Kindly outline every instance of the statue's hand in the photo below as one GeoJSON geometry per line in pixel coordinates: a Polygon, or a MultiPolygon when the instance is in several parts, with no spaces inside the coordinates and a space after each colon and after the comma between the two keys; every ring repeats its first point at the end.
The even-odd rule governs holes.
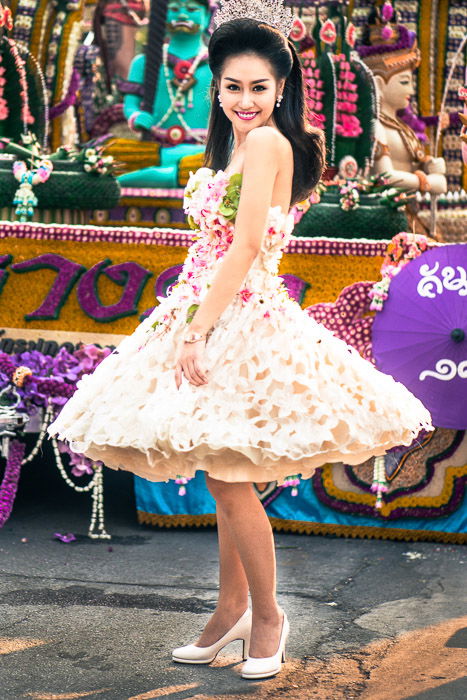
{"type": "Polygon", "coordinates": [[[145,129],[150,130],[154,123],[153,115],[148,112],[144,111],[138,111],[133,119],[133,114],[130,118],[131,125],[133,129],[145,129]]]}
{"type": "Polygon", "coordinates": [[[444,158],[440,157],[432,158],[426,163],[425,168],[427,174],[440,174],[444,175],[446,172],[446,164],[444,158]]]}
{"type": "Polygon", "coordinates": [[[442,173],[432,173],[427,175],[427,179],[429,186],[429,190],[431,194],[442,194],[446,193],[447,189],[447,182],[445,178],[442,173]]]}

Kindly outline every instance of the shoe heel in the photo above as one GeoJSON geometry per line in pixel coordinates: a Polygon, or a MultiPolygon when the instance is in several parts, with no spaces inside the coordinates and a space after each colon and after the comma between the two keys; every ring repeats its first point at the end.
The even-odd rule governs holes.
{"type": "Polygon", "coordinates": [[[242,661],[246,661],[249,654],[250,639],[249,637],[242,640],[243,645],[242,656],[242,661]]]}
{"type": "Polygon", "coordinates": [[[282,652],[281,659],[282,663],[285,663],[285,648],[282,652]]]}

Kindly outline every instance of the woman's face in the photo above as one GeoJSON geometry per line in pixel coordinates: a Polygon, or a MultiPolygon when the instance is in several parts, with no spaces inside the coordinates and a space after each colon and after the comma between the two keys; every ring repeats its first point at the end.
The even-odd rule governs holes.
{"type": "MultiPolygon", "coordinates": [[[[219,82],[219,92],[224,112],[232,124],[233,128],[242,133],[246,133],[256,127],[272,123],[271,118],[277,98],[282,92],[285,83],[284,79],[277,81],[270,63],[256,54],[249,53],[231,57],[225,61],[219,82]]],[[[219,108],[217,104],[213,108],[219,108]]]]}

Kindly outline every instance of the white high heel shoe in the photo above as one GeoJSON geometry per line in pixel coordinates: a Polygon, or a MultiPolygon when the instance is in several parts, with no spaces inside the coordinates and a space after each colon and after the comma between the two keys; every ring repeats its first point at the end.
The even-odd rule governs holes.
{"type": "Polygon", "coordinates": [[[243,639],[243,650],[242,657],[244,661],[248,656],[251,631],[251,608],[247,609],[232,627],[218,641],[211,645],[206,647],[199,647],[194,644],[190,644],[174,649],[172,653],[172,657],[173,661],[183,663],[199,663],[197,664],[209,663],[214,660],[220,650],[229,643],[235,640],[243,639]]]}
{"type": "Polygon", "coordinates": [[[290,629],[290,627],[286,613],[283,610],[283,622],[278,650],[273,656],[267,657],[252,657],[248,656],[246,663],[242,666],[241,677],[248,679],[256,679],[269,677],[278,673],[281,669],[281,663],[285,661],[285,645],[290,629]]]}

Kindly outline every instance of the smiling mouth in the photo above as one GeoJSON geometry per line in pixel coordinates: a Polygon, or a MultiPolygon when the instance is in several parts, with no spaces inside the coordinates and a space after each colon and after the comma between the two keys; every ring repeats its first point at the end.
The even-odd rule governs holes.
{"type": "Polygon", "coordinates": [[[240,119],[245,120],[250,120],[254,118],[259,112],[241,112],[237,111],[235,112],[240,119]]]}

